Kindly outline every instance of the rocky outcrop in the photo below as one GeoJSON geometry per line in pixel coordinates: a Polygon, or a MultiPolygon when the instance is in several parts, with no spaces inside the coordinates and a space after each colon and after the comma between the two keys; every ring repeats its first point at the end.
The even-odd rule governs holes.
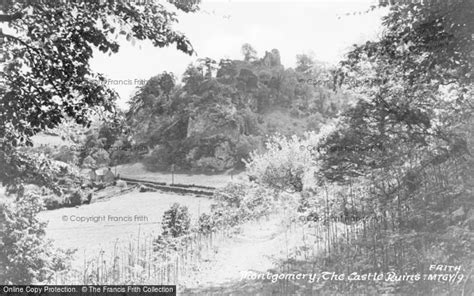
{"type": "MultiPolygon", "coordinates": [[[[210,137],[216,135],[225,135],[233,139],[238,140],[240,133],[239,127],[232,122],[226,121],[217,121],[212,118],[212,114],[207,113],[198,114],[193,118],[189,118],[188,122],[187,135],[188,138],[192,137],[196,137],[203,138],[210,137]]],[[[227,109],[226,115],[230,118],[236,113],[235,106],[227,109]]]]}
{"type": "Polygon", "coordinates": [[[257,88],[258,84],[258,78],[251,70],[243,68],[240,71],[238,78],[239,81],[242,82],[245,87],[246,90],[249,90],[257,88]]]}
{"type": "MultiPolygon", "coordinates": [[[[195,170],[208,171],[221,171],[233,167],[235,163],[233,150],[230,143],[232,141],[238,141],[241,133],[239,125],[230,120],[216,120],[209,112],[205,112],[196,116],[188,121],[188,132],[187,137],[200,139],[200,146],[192,149],[188,152],[186,158],[195,170]]],[[[233,106],[225,110],[226,118],[233,118],[237,111],[233,106]]]]}
{"type": "MultiPolygon", "coordinates": [[[[323,104],[319,109],[317,104],[328,101],[320,90],[313,91],[310,85],[298,80],[299,74],[290,69],[285,69],[281,62],[280,53],[276,48],[266,52],[262,59],[220,60],[218,68],[216,61],[212,62],[217,71],[216,76],[204,74],[202,70],[208,66],[207,62],[186,72],[185,84],[181,89],[177,87],[170,97],[159,94],[152,107],[140,110],[134,114],[133,126],[137,127],[134,137],[138,143],[145,143],[154,150],[146,156],[145,164],[152,164],[151,169],[159,170],[168,169],[172,163],[187,169],[218,171],[237,165],[243,166],[242,159],[246,158],[253,149],[260,147],[266,136],[278,131],[284,134],[292,134],[306,129],[308,125],[304,117],[313,114],[316,109],[324,115],[323,104]],[[149,112],[154,115],[146,116],[149,112]]],[[[148,93],[144,93],[144,99],[148,98],[148,93]]],[[[216,72],[207,71],[212,75],[216,72]]]]}
{"type": "Polygon", "coordinates": [[[235,165],[235,154],[232,148],[229,140],[230,139],[218,141],[210,147],[210,151],[204,151],[203,147],[194,147],[187,155],[187,161],[192,165],[192,169],[195,170],[211,172],[222,171],[231,168],[235,165]]]}

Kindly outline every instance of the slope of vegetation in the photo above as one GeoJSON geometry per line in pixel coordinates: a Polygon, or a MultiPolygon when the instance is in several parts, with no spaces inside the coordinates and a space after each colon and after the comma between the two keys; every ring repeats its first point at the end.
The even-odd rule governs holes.
{"type": "Polygon", "coordinates": [[[301,134],[308,130],[317,131],[322,124],[334,116],[348,104],[348,97],[340,90],[334,90],[331,69],[306,55],[298,55],[296,69],[286,69],[281,65],[279,52],[275,49],[266,53],[262,59],[257,58],[251,45],[243,45],[244,60],[222,60],[218,63],[208,58],[199,60],[196,65],[190,65],[183,76],[182,84],[177,86],[175,77],[169,73],[164,73],[150,79],[137,93],[130,102],[130,109],[126,115],[132,139],[135,145],[146,145],[151,152],[145,157],[144,162],[150,170],[166,170],[173,164],[185,169],[208,171],[220,171],[231,168],[243,167],[242,159],[247,158],[251,151],[262,148],[266,136],[277,133],[285,135],[301,134]]]}
{"type": "Polygon", "coordinates": [[[472,282],[474,230],[474,211],[473,207],[474,177],[472,150],[474,146],[472,62],[474,8],[472,1],[459,0],[448,5],[439,3],[394,5],[384,20],[385,33],[379,40],[355,47],[342,62],[337,75],[340,84],[360,99],[343,114],[316,142],[309,137],[289,139],[276,138],[269,145],[269,153],[255,154],[249,164],[249,172],[260,185],[277,189],[301,193],[300,211],[310,229],[316,229],[314,222],[324,222],[328,227],[325,231],[328,243],[328,251],[298,262],[286,262],[282,271],[287,272],[290,265],[295,271],[312,272],[333,271],[337,274],[357,274],[379,273],[396,275],[393,280],[328,281],[302,287],[299,281],[285,287],[287,292],[360,294],[433,295],[470,295],[474,289],[472,282]],[[429,270],[430,263],[461,266],[460,273],[449,273],[457,280],[450,283],[439,279],[444,272],[429,270]],[[330,220],[345,221],[347,236],[338,237],[332,233],[330,220]],[[297,155],[300,147],[315,145],[308,153],[297,155]],[[414,275],[411,279],[403,279],[404,275],[414,275]]]}

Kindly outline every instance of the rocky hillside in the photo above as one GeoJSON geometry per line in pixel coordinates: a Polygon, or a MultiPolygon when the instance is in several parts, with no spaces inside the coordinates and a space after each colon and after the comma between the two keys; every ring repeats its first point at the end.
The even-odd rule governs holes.
{"type": "Polygon", "coordinates": [[[244,60],[222,60],[218,62],[208,58],[199,60],[196,64],[190,65],[184,74],[181,84],[177,84],[174,75],[170,73],[164,73],[151,78],[130,101],[130,108],[126,115],[127,123],[130,128],[133,145],[146,145],[149,151],[144,160],[144,164],[151,170],[167,170],[173,163],[180,168],[203,171],[220,171],[242,166],[242,159],[247,157],[252,150],[261,148],[267,136],[276,133],[287,135],[300,134],[309,130],[317,130],[327,119],[335,116],[348,103],[348,96],[334,88],[332,70],[304,55],[298,56],[296,69],[285,69],[280,60],[280,55],[278,49],[273,49],[260,58],[246,56],[244,60]]]}

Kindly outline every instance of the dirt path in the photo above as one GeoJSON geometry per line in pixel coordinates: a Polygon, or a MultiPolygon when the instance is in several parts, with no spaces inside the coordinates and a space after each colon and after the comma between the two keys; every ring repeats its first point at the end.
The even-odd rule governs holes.
{"type": "Polygon", "coordinates": [[[204,295],[206,291],[227,287],[244,283],[243,276],[249,272],[264,273],[275,267],[275,262],[287,258],[287,250],[295,247],[290,243],[301,241],[296,238],[297,234],[293,232],[289,232],[284,223],[285,218],[281,215],[276,215],[266,220],[264,219],[257,223],[256,222],[244,224],[241,228],[241,232],[226,241],[219,246],[217,252],[214,257],[200,265],[200,269],[193,279],[187,279],[182,283],[185,287],[183,295],[194,294],[199,294],[204,295]]]}

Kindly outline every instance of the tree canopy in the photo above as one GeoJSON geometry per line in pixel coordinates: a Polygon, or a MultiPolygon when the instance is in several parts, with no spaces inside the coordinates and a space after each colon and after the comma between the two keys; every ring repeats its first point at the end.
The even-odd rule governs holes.
{"type": "Polygon", "coordinates": [[[465,144],[453,129],[472,114],[472,63],[471,50],[473,46],[472,31],[474,27],[474,9],[472,1],[458,0],[450,4],[434,2],[430,4],[412,3],[404,5],[394,5],[382,22],[386,29],[381,39],[356,46],[341,64],[338,76],[339,82],[358,94],[362,98],[345,116],[341,129],[327,139],[327,177],[338,179],[348,176],[364,175],[368,170],[386,167],[391,164],[403,165],[408,150],[415,148],[419,151],[436,146],[438,151],[462,149],[465,144]]]}
{"type": "Polygon", "coordinates": [[[154,46],[162,47],[174,44],[179,50],[191,55],[194,51],[189,40],[181,33],[174,30],[173,26],[177,21],[177,11],[192,12],[198,10],[199,0],[169,0],[168,2],[111,0],[96,1],[91,0],[73,1],[24,1],[2,1],[0,21],[6,24],[8,29],[0,35],[4,40],[5,61],[0,90],[0,137],[1,141],[0,160],[1,167],[11,167],[11,174],[7,174],[3,171],[0,180],[11,180],[16,175],[21,175],[25,165],[15,154],[15,146],[32,145],[31,137],[41,131],[56,127],[67,117],[82,125],[90,125],[90,116],[95,111],[114,112],[116,93],[107,87],[101,74],[94,73],[89,64],[95,49],[108,54],[116,53],[120,46],[120,36],[133,43],[143,40],[150,40],[154,46]]]}
{"type": "Polygon", "coordinates": [[[242,53],[245,61],[252,61],[256,59],[257,59],[257,52],[251,44],[247,43],[246,43],[242,45],[241,50],[242,53]]]}

